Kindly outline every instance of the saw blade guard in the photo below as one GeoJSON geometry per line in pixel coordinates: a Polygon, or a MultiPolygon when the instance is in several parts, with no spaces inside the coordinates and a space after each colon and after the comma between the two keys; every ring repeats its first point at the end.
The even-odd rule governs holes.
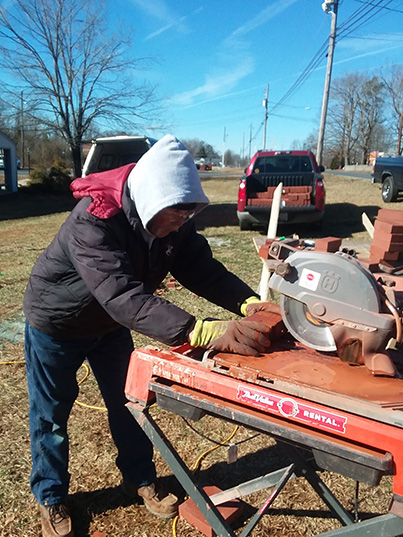
{"type": "Polygon", "coordinates": [[[381,313],[382,305],[379,290],[379,286],[371,272],[355,258],[342,252],[334,253],[295,250],[286,260],[289,265],[289,272],[284,277],[274,273],[269,280],[269,287],[282,295],[280,305],[284,322],[291,333],[300,341],[318,350],[330,352],[337,349],[330,329],[331,325],[337,324],[364,331],[391,330],[393,326],[393,321],[390,315],[381,313]]]}

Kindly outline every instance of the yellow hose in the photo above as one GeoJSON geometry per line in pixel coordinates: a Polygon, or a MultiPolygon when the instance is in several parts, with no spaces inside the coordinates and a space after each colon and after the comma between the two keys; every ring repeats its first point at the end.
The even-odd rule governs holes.
{"type": "MultiPolygon", "coordinates": [[[[102,407],[91,405],[90,405],[83,403],[76,399],[74,404],[76,404],[83,407],[91,409],[98,410],[106,411],[107,409],[106,407],[102,407]]],[[[82,366],[86,369],[85,374],[82,379],[78,382],[78,386],[80,386],[89,375],[90,373],[90,368],[86,365],[88,364],[83,363],[82,366]]]]}

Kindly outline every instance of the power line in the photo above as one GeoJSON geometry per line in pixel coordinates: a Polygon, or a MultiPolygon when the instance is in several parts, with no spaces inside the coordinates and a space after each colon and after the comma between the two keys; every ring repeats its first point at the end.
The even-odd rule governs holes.
{"type": "MultiPolygon", "coordinates": [[[[397,43],[397,40],[393,38],[394,35],[395,36],[401,41],[402,37],[401,34],[394,34],[388,33],[388,37],[380,37],[366,36],[350,36],[350,39],[354,39],[370,41],[379,41],[386,42],[397,43]],[[392,37],[391,39],[387,38],[392,37]]],[[[383,34],[378,34],[381,35],[383,34]]]]}
{"type": "Polygon", "coordinates": [[[337,34],[337,40],[339,40],[346,37],[366,24],[383,9],[388,5],[394,1],[392,0],[387,0],[386,6],[381,4],[385,1],[383,0],[379,0],[376,4],[372,4],[368,5],[368,8],[364,14],[360,13],[365,9],[365,5],[352,15],[356,15],[353,21],[349,22],[348,20],[343,23],[338,29],[337,34]],[[375,14],[372,12],[376,10],[375,14]]]}
{"type": "Polygon", "coordinates": [[[368,7],[364,5],[352,13],[337,29],[338,32],[345,26],[353,23],[360,20],[363,15],[363,11],[365,16],[365,11],[368,7]]]}
{"type": "MultiPolygon", "coordinates": [[[[403,10],[401,10],[394,8],[390,8],[386,6],[385,6],[381,9],[384,9],[391,12],[402,13],[403,13],[403,10]]],[[[373,5],[372,2],[365,2],[362,0],[356,0],[357,2],[369,5],[373,5]]]]}
{"type": "Polygon", "coordinates": [[[321,46],[317,52],[308,65],[290,88],[282,98],[273,106],[269,112],[269,116],[290,97],[302,84],[309,76],[322,59],[322,57],[326,50],[327,46],[327,39],[321,46]]]}
{"type": "MultiPolygon", "coordinates": [[[[337,28],[336,36],[336,43],[349,35],[354,31],[360,28],[368,22],[367,18],[376,16],[382,9],[386,9],[388,5],[392,3],[393,0],[387,0],[387,4],[381,5],[386,0],[380,0],[375,4],[365,4],[358,9],[337,28]],[[372,12],[376,10],[374,14],[372,12]]],[[[328,40],[326,39],[304,70],[293,84],[280,100],[269,110],[268,115],[272,115],[274,111],[286,101],[309,77],[313,71],[323,59],[325,56],[327,49],[328,40]]]]}

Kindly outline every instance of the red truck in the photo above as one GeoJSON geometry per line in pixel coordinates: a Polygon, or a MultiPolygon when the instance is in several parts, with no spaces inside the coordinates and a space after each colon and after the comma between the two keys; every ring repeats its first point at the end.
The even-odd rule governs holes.
{"type": "Polygon", "coordinates": [[[279,183],[283,183],[279,222],[293,224],[311,223],[317,225],[321,224],[324,216],[325,204],[325,188],[322,174],[324,167],[318,165],[312,151],[265,151],[258,152],[254,155],[241,180],[239,185],[237,213],[240,229],[245,230],[251,229],[254,225],[264,226],[268,224],[274,192],[279,183]]]}

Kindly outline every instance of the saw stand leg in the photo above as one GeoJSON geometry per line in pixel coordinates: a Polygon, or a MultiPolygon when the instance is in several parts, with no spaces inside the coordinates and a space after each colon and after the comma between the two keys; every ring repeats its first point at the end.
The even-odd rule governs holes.
{"type": "Polygon", "coordinates": [[[294,447],[284,443],[281,443],[282,448],[290,459],[293,461],[297,469],[297,475],[305,478],[309,483],[318,495],[330,509],[343,526],[349,526],[353,524],[353,519],[349,512],[344,509],[344,508],[330,490],[320,478],[317,473],[300,452],[294,447]]]}
{"type": "MultiPolygon", "coordinates": [[[[188,495],[194,502],[213,530],[218,537],[237,537],[235,533],[222,516],[210,497],[205,493],[203,489],[198,487],[194,482],[192,474],[180,458],[172,446],[159,427],[148,413],[148,409],[134,403],[129,403],[127,406],[132,414],[170,468],[188,495]]],[[[284,486],[294,473],[295,466],[292,464],[282,472],[279,480],[278,477],[279,472],[275,472],[277,479],[274,490],[263,505],[251,519],[246,527],[238,537],[246,537],[250,534],[284,486]]],[[[264,476],[265,480],[264,485],[254,490],[259,490],[273,485],[269,479],[270,473],[268,476],[264,476]]]]}
{"type": "Polygon", "coordinates": [[[170,468],[186,492],[206,519],[218,537],[236,537],[236,535],[220,514],[206,493],[195,484],[191,474],[159,427],[151,417],[148,412],[148,407],[144,408],[134,402],[127,405],[132,414],[148,437],[170,468]]]}
{"type": "Polygon", "coordinates": [[[344,527],[316,535],[320,537],[396,537],[403,534],[403,519],[392,514],[377,516],[362,522],[354,523],[352,516],[340,503],[320,478],[314,469],[296,448],[288,444],[280,443],[283,450],[292,462],[290,466],[234,487],[210,497],[194,482],[192,474],[183,462],[169,441],[156,423],[149,414],[148,407],[131,402],[127,404],[129,410],[172,471],[181,485],[203,515],[215,533],[219,537],[237,537],[235,533],[222,516],[215,505],[267,488],[274,487],[266,501],[250,520],[238,537],[246,537],[250,534],[289,480],[297,475],[305,478],[344,527]]]}

